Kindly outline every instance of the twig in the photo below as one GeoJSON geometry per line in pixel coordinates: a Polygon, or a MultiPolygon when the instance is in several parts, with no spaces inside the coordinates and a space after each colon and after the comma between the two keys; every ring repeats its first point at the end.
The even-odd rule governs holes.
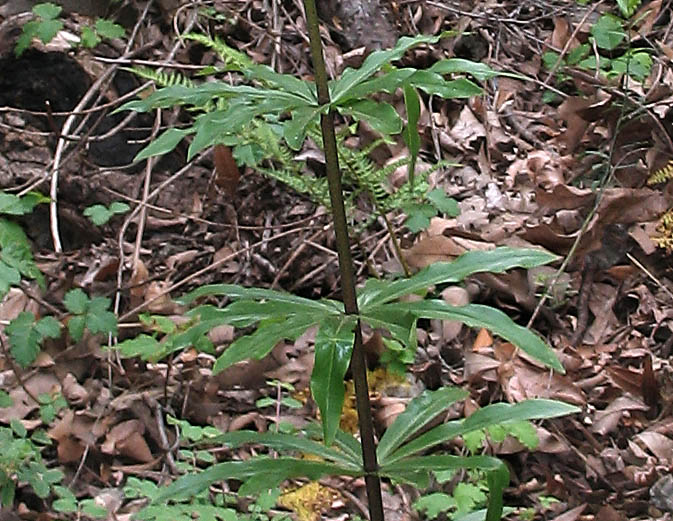
{"type": "Polygon", "coordinates": [[[629,253],[625,254],[629,260],[634,264],[642,271],[653,281],[673,300],[673,292],[670,290],[641,263],[634,257],[629,253]]]}
{"type": "MultiPolygon", "coordinates": [[[[60,163],[66,146],[67,140],[63,137],[68,135],[77,117],[76,113],[84,109],[87,104],[106,81],[115,73],[119,66],[114,64],[98,78],[87,91],[75,107],[62,126],[54,157],[51,174],[50,191],[50,227],[55,253],[62,253],[62,246],[59,229],[58,218],[58,209],[57,205],[58,197],[58,184],[60,163]]],[[[125,55],[128,55],[138,30],[148,11],[150,6],[153,2],[149,1],[139,19],[136,23],[126,46],[125,55]]]]}

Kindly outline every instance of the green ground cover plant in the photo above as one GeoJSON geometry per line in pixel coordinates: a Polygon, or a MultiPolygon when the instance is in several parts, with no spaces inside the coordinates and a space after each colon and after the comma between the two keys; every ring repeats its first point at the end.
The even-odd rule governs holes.
{"type": "MultiPolygon", "coordinates": [[[[59,17],[62,11],[62,7],[50,2],[36,4],[32,9],[33,14],[35,19],[23,24],[22,33],[16,43],[15,52],[16,56],[20,56],[30,47],[33,40],[37,38],[44,44],[51,42],[64,27],[63,23],[59,17]]],[[[123,27],[107,19],[98,18],[92,26],[83,24],[78,45],[87,48],[93,48],[104,39],[121,38],[126,33],[123,27]]]]}
{"type": "Polygon", "coordinates": [[[266,356],[281,339],[296,339],[310,327],[318,326],[311,391],[321,413],[321,428],[301,436],[278,433],[234,432],[219,438],[220,442],[232,447],[247,443],[262,445],[281,453],[278,457],[259,456],[247,461],[225,461],[208,466],[204,471],[183,476],[154,497],[154,503],[188,500],[220,480],[235,479],[241,481],[240,495],[253,494],[278,486],[285,479],[300,477],[316,479],[326,474],[366,477],[371,519],[383,520],[380,490],[381,478],[427,486],[431,473],[455,468],[484,470],[489,491],[485,518],[491,520],[499,519],[503,510],[502,493],[509,475],[502,461],[485,455],[465,456],[423,453],[453,437],[508,422],[574,413],[577,408],[556,402],[533,400],[514,405],[497,404],[484,408],[463,421],[445,423],[417,437],[418,431],[449,405],[466,396],[463,390],[448,387],[418,396],[387,430],[376,447],[374,443],[360,328],[362,322],[386,330],[399,344],[415,346],[417,321],[421,318],[460,320],[471,326],[485,326],[553,369],[563,372],[563,368],[549,347],[535,334],[515,324],[501,311],[485,306],[471,305],[458,308],[432,298],[411,302],[399,302],[400,297],[415,293],[425,294],[432,285],[460,281],[469,274],[481,271],[499,272],[516,267],[527,268],[551,262],[556,258],[542,251],[501,248],[488,252],[469,252],[452,263],[437,263],[411,277],[395,281],[369,280],[359,291],[355,289],[334,120],[335,114],[356,121],[365,120],[385,137],[402,132],[410,150],[409,184],[414,185],[414,163],[420,147],[416,113],[419,91],[445,98],[478,95],[482,89],[465,77],[449,78],[445,75],[469,73],[479,81],[497,74],[482,64],[460,60],[442,60],[426,70],[394,67],[393,62],[415,45],[436,43],[443,35],[402,38],[393,49],[371,53],[359,69],[347,68],[337,80],[327,83],[313,2],[305,2],[311,37],[316,83],[277,73],[266,66],[251,64],[240,58],[233,61],[245,78],[244,83],[209,82],[197,85],[191,82],[163,87],[145,99],[127,103],[124,108],[141,111],[177,106],[192,108],[216,107],[197,116],[192,126],[168,129],[137,156],[138,160],[171,151],[185,137],[192,136],[187,156],[243,133],[255,122],[276,124],[277,134],[293,150],[299,150],[311,129],[320,124],[322,143],[325,151],[331,208],[334,218],[343,288],[343,302],[326,299],[315,301],[277,291],[226,284],[201,287],[180,299],[184,305],[198,304],[187,314],[193,321],[184,329],[132,339],[117,346],[122,355],[157,360],[189,345],[216,353],[205,334],[217,325],[228,324],[243,328],[255,327],[255,332],[241,336],[217,357],[213,372],[218,372],[241,360],[266,356]],[[344,398],[344,377],[350,365],[355,381],[361,441],[338,429],[344,398]],[[403,89],[408,120],[406,125],[389,102],[370,99],[374,93],[391,93],[403,89]],[[200,302],[216,296],[230,300],[226,307],[200,302]],[[321,460],[297,458],[296,452],[318,456],[321,460]]]}
{"type": "Polygon", "coordinates": [[[571,78],[562,69],[566,67],[577,67],[584,70],[597,72],[606,78],[610,79],[626,74],[638,82],[643,82],[650,73],[653,63],[652,55],[653,51],[645,47],[631,48],[629,34],[632,25],[639,21],[632,18],[640,4],[640,0],[618,0],[618,5],[621,17],[608,13],[601,15],[591,27],[591,36],[588,42],[581,44],[563,55],[555,51],[547,51],[542,56],[545,67],[549,70],[557,70],[561,65],[561,71],[557,76],[558,81],[562,82],[571,78]]]}
{"type": "MultiPolygon", "coordinates": [[[[305,81],[241,59],[237,64],[245,81],[231,85],[221,81],[164,87],[147,98],[126,104],[125,109],[144,111],[177,106],[202,108],[190,127],[168,129],[137,156],[139,160],[171,151],[182,138],[190,136],[189,155],[263,127],[271,130],[292,152],[300,149],[307,136],[316,135],[327,156],[327,192],[336,230],[343,300],[312,300],[279,291],[226,284],[199,287],[182,298],[190,322],[178,327],[166,317],[142,317],[155,331],[126,340],[116,347],[122,356],[157,361],[189,346],[216,355],[215,373],[247,358],[263,358],[283,339],[295,340],[310,327],[319,326],[315,342],[315,361],[310,387],[321,414],[321,425],[290,433],[244,431],[215,436],[212,430],[197,431],[176,419],[185,437],[233,447],[252,443],[280,453],[274,458],[269,451],[246,461],[219,461],[206,450],[182,451],[181,469],[186,473],[165,488],[146,481],[128,480],[127,494],[150,498],[150,503],[137,517],[151,520],[172,511],[176,518],[239,519],[237,512],[228,506],[225,497],[209,494],[212,484],[230,479],[242,482],[236,494],[269,496],[286,479],[300,478],[316,479],[325,475],[365,477],[371,520],[382,521],[381,481],[404,482],[424,489],[438,473],[465,469],[482,472],[485,497],[473,502],[474,508],[485,506],[483,517],[490,521],[499,520],[503,511],[503,491],[509,481],[508,469],[501,460],[477,451],[467,457],[443,453],[440,446],[453,438],[516,431],[522,421],[557,417],[578,411],[575,407],[547,400],[531,400],[515,404],[492,404],[463,419],[447,422],[420,433],[435,417],[468,395],[462,388],[446,387],[415,397],[375,445],[362,343],[361,324],[385,330],[393,341],[414,353],[419,319],[459,320],[472,327],[487,327],[554,371],[565,370],[544,340],[497,309],[483,305],[451,306],[433,296],[433,286],[460,282],[473,273],[529,268],[556,261],[556,257],[544,251],[506,248],[469,252],[451,263],[437,263],[412,276],[396,280],[369,280],[356,290],[350,249],[334,116],[338,115],[348,123],[365,121],[386,139],[401,134],[410,150],[408,192],[416,194],[415,164],[420,150],[418,110],[421,93],[447,98],[476,96],[482,92],[477,83],[498,74],[480,63],[456,59],[441,60],[426,70],[394,65],[410,48],[436,43],[448,34],[401,39],[393,49],[372,52],[359,69],[347,68],[337,80],[327,83],[313,1],[307,0],[306,10],[309,21],[316,82],[305,81]],[[349,366],[355,379],[360,440],[338,428],[344,400],[344,378],[349,366]],[[206,334],[222,323],[249,330],[219,354],[206,334]],[[374,94],[392,94],[403,91],[407,117],[405,122],[390,102],[374,99],[374,94]],[[409,294],[426,297],[413,303],[400,300],[409,294]]],[[[21,457],[2,465],[3,501],[11,502],[17,481],[28,481],[40,496],[55,492],[59,511],[104,515],[91,503],[79,502],[61,483],[62,473],[40,466],[40,450],[17,425],[0,434],[21,449],[21,457]],[[43,481],[39,483],[23,472],[37,472],[43,481]]],[[[117,323],[106,298],[88,295],[76,288],[65,295],[64,306],[68,313],[67,330],[71,341],[81,341],[86,329],[95,334],[117,334],[117,323]]],[[[24,278],[42,279],[20,225],[0,218],[0,276],[5,292],[24,278]]],[[[7,326],[12,356],[23,368],[35,361],[44,339],[62,335],[62,323],[50,316],[38,318],[25,312],[7,326]]],[[[37,194],[21,197],[2,194],[0,211],[11,216],[27,213],[42,200],[37,194]]],[[[444,193],[421,193],[436,211],[452,211],[444,193]]],[[[43,21],[54,21],[59,13],[45,12],[43,21]]],[[[420,209],[427,219],[433,209],[420,209]]],[[[63,405],[53,400],[43,406],[63,405]]],[[[354,175],[354,182],[369,183],[354,175]]],[[[257,510],[249,515],[262,520],[257,510]]]]}

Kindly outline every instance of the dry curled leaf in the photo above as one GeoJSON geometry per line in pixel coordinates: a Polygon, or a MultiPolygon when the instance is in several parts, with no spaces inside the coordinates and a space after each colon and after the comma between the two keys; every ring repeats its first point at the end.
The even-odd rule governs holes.
{"type": "Polygon", "coordinates": [[[240,173],[237,165],[234,159],[230,148],[225,145],[219,144],[214,146],[214,160],[216,175],[216,184],[230,196],[234,195],[238,186],[240,178],[240,173]]]}

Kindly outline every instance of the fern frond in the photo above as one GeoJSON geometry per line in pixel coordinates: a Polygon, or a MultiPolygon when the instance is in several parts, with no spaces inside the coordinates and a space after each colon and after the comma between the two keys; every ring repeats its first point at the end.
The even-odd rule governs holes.
{"type": "Polygon", "coordinates": [[[664,248],[669,252],[673,251],[673,208],[671,208],[661,216],[657,230],[661,234],[656,237],[652,237],[653,242],[660,248],[664,248]]]}
{"type": "Polygon", "coordinates": [[[655,172],[648,178],[647,183],[649,185],[653,185],[663,183],[669,180],[673,179],[673,160],[669,160],[668,164],[655,172]]]}
{"type": "Polygon", "coordinates": [[[183,38],[195,41],[205,46],[214,50],[225,64],[226,70],[242,71],[253,66],[254,64],[253,60],[243,53],[228,46],[226,43],[216,36],[213,38],[207,35],[199,33],[186,33],[183,38]]]}
{"type": "Polygon", "coordinates": [[[124,68],[140,77],[154,82],[156,86],[161,88],[165,87],[169,87],[177,85],[188,87],[194,87],[195,85],[193,81],[180,73],[172,71],[170,72],[165,72],[145,67],[131,67],[129,68],[124,68]]]}

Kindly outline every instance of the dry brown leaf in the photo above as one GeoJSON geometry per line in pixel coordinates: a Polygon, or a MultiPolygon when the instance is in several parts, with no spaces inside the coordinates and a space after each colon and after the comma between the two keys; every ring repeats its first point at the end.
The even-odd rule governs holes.
{"type": "Polygon", "coordinates": [[[496,381],[497,377],[496,370],[501,367],[501,363],[490,356],[472,352],[466,352],[464,356],[464,379],[472,384],[478,378],[488,381],[496,381]]]}
{"type": "Polygon", "coordinates": [[[616,430],[619,425],[623,415],[631,413],[633,411],[641,411],[646,412],[650,408],[640,400],[634,398],[626,395],[617,398],[607,406],[606,410],[596,411],[591,431],[601,435],[605,435],[616,430]]]}
{"type": "Polygon", "coordinates": [[[533,398],[543,398],[563,401],[581,406],[586,405],[586,397],[584,393],[569,376],[539,369],[518,358],[508,364],[503,364],[499,370],[501,387],[509,402],[514,403],[533,398]]]}
{"type": "Polygon", "coordinates": [[[472,347],[473,351],[479,351],[485,347],[493,345],[493,338],[489,331],[485,328],[481,328],[474,342],[472,347]]]}
{"type": "Polygon", "coordinates": [[[258,432],[265,432],[267,429],[267,421],[258,411],[252,411],[251,412],[240,415],[232,419],[229,425],[229,432],[238,431],[243,429],[251,424],[254,424],[255,428],[258,432]]]}
{"type": "Polygon", "coordinates": [[[130,292],[132,299],[132,305],[137,305],[142,302],[146,291],[145,285],[149,277],[149,271],[142,260],[138,258],[138,261],[134,267],[130,282],[130,292]]]}
{"type": "Polygon", "coordinates": [[[377,401],[378,408],[377,409],[375,415],[376,420],[379,425],[387,429],[405,409],[410,399],[406,398],[382,396],[377,401]]]}
{"type": "Polygon", "coordinates": [[[572,154],[583,137],[590,123],[577,113],[593,104],[592,98],[577,96],[568,96],[558,108],[558,114],[566,123],[566,130],[559,136],[565,145],[567,153],[572,154]]]}
{"type": "Polygon", "coordinates": [[[467,105],[462,109],[458,118],[450,130],[450,135],[454,141],[461,149],[466,150],[472,148],[472,143],[477,139],[487,136],[484,127],[467,105]]]}
{"type": "MultiPolygon", "coordinates": [[[[457,337],[463,327],[462,321],[444,320],[432,320],[431,325],[433,330],[439,337],[440,342],[445,344],[457,337]]],[[[464,306],[470,303],[470,299],[469,294],[465,288],[458,286],[449,286],[442,291],[440,295],[445,302],[452,306],[464,306]]]]}
{"type": "MultiPolygon", "coordinates": [[[[38,405],[22,387],[16,387],[9,392],[12,403],[11,407],[0,408],[0,423],[9,424],[12,419],[22,420],[32,412],[38,408],[38,405]]],[[[37,373],[25,380],[24,384],[33,396],[38,396],[42,394],[51,394],[54,392],[60,392],[60,383],[54,375],[49,373],[37,373]]]]}
{"type": "Polygon", "coordinates": [[[181,265],[192,262],[197,258],[199,254],[199,250],[186,250],[177,253],[168,257],[165,262],[166,265],[169,270],[172,270],[181,265]]]}
{"type": "Polygon", "coordinates": [[[403,250],[403,254],[409,266],[415,269],[420,269],[440,261],[451,261],[466,251],[464,247],[458,245],[452,238],[443,236],[423,237],[409,249],[403,250]]]}
{"type": "Polygon", "coordinates": [[[553,521],[576,521],[581,519],[581,515],[588,505],[585,503],[577,507],[571,509],[553,518],[553,521]]]}
{"type": "Polygon", "coordinates": [[[123,422],[113,427],[107,435],[105,440],[101,447],[101,452],[112,455],[119,455],[128,457],[137,461],[147,463],[154,459],[149,448],[143,436],[146,427],[137,419],[131,419],[123,422]]]}
{"type": "Polygon", "coordinates": [[[240,172],[234,159],[230,148],[225,145],[219,144],[214,146],[213,153],[216,175],[215,179],[217,184],[225,193],[231,197],[235,195],[240,179],[240,172]]]}
{"type": "Polygon", "coordinates": [[[89,394],[87,390],[77,382],[75,376],[71,373],[67,373],[62,382],[64,396],[71,405],[83,404],[89,400],[89,394]]]}
{"type": "Polygon", "coordinates": [[[673,440],[670,438],[659,433],[650,431],[646,431],[637,434],[635,438],[641,442],[646,448],[660,460],[660,464],[665,465],[670,465],[673,461],[673,440]]]}
{"type": "Polygon", "coordinates": [[[612,334],[615,328],[619,326],[619,322],[612,309],[617,299],[618,291],[617,287],[607,284],[601,284],[593,283],[589,300],[589,307],[595,318],[583,338],[583,343],[591,345],[601,343],[612,334]]]}

